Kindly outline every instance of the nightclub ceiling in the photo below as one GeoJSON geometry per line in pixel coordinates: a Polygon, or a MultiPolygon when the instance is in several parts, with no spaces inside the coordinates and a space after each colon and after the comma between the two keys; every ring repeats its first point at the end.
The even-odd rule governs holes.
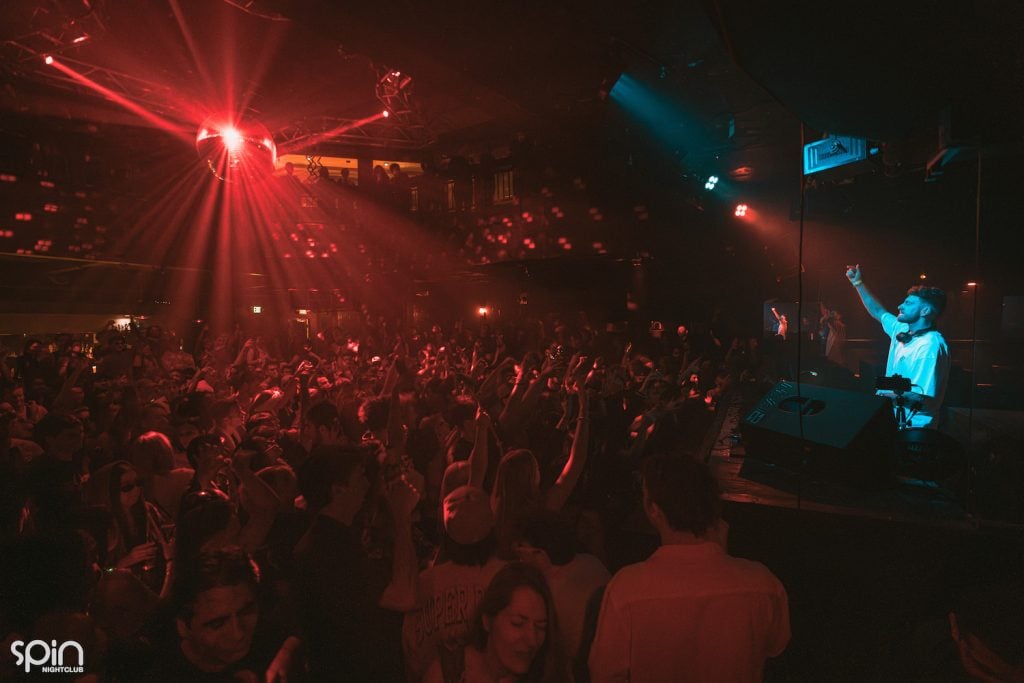
{"type": "MultiPolygon", "coordinates": [[[[950,109],[961,139],[984,138],[984,143],[1020,143],[1022,132],[1013,126],[1024,105],[1023,8],[1011,0],[983,3],[814,3],[810,2],[766,3],[743,0],[625,3],[580,1],[508,3],[441,0],[392,3],[338,3],[327,0],[9,0],[0,11],[6,89],[2,106],[42,115],[103,118],[103,98],[41,62],[40,55],[53,54],[100,83],[175,122],[194,126],[198,110],[245,106],[277,134],[312,125],[320,117],[358,120],[380,109],[373,88],[385,68],[411,74],[413,113],[400,122],[369,132],[385,144],[426,145],[440,139],[468,139],[480,131],[507,134],[521,128],[538,128],[593,107],[602,81],[626,69],[656,71],[667,89],[683,92],[708,115],[774,115],[764,101],[774,96],[815,130],[852,134],[896,143],[934,128],[950,109]]],[[[106,115],[124,121],[122,111],[108,106],[106,115]]],[[[750,127],[765,130],[765,118],[750,127]]]]}
{"type": "MultiPolygon", "coordinates": [[[[874,183],[827,183],[806,205],[821,216],[851,216],[850,205],[872,206],[859,220],[874,220],[876,213],[906,219],[909,204],[934,203],[944,192],[924,187],[928,172],[946,170],[970,191],[973,159],[992,158],[989,169],[1013,168],[1024,144],[1024,40],[1024,5],[1010,0],[976,3],[901,2],[769,3],[746,0],[499,2],[464,0],[350,3],[316,0],[9,0],[0,5],[0,113],[51,122],[151,127],[186,139],[211,115],[230,110],[265,124],[280,152],[352,155],[370,150],[374,158],[420,159],[423,154],[474,155],[506,145],[521,131],[536,139],[556,139],[580,127],[608,125],[610,87],[622,73],[641,76],[700,123],[701,142],[673,143],[665,153],[694,174],[713,158],[722,169],[746,173],[751,190],[783,195],[782,204],[792,204],[798,174],[801,127],[810,140],[827,133],[861,136],[879,145],[874,183]],[[380,118],[384,105],[395,114],[380,118]]],[[[1004,177],[987,186],[1012,196],[1012,184],[1004,177]]],[[[602,149],[589,149],[580,158],[600,158],[602,149]]]]}
{"type": "Polygon", "coordinates": [[[670,83],[703,91],[720,112],[750,107],[749,96],[736,88],[750,85],[729,63],[704,12],[696,3],[634,9],[625,17],[616,6],[582,3],[422,2],[418,3],[216,2],[209,0],[67,0],[44,3],[14,0],[3,7],[3,51],[8,79],[4,107],[35,114],[120,122],[129,121],[122,107],[110,107],[96,92],[43,63],[43,55],[50,54],[104,86],[173,122],[195,127],[202,114],[228,107],[243,109],[263,121],[281,142],[331,121],[359,120],[381,110],[374,86],[391,69],[412,76],[407,114],[334,138],[342,142],[418,149],[445,140],[456,146],[478,137],[508,136],[519,129],[544,129],[562,117],[585,113],[597,102],[600,83],[631,66],[662,70],[670,83]],[[654,32],[659,26],[676,28],[660,37],[654,32]]]}

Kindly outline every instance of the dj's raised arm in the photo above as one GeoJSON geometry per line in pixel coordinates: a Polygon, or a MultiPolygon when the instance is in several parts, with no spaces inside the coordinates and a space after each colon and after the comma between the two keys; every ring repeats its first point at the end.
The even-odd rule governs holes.
{"type": "Polygon", "coordinates": [[[863,278],[860,266],[860,264],[847,266],[846,276],[857,292],[867,312],[875,319],[881,323],[882,317],[887,311],[885,308],[871,292],[863,282],[863,278]]]}

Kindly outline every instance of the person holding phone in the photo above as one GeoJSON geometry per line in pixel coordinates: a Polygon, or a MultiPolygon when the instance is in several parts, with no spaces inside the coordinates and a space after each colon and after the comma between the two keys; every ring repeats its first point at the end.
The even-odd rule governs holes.
{"type": "Polygon", "coordinates": [[[112,523],[109,528],[103,555],[109,568],[127,569],[137,576],[156,594],[165,596],[170,586],[172,561],[172,553],[163,531],[170,521],[156,507],[146,500],[140,475],[132,465],[125,461],[115,461],[98,469],[89,479],[85,492],[85,500],[110,512],[112,523]]]}

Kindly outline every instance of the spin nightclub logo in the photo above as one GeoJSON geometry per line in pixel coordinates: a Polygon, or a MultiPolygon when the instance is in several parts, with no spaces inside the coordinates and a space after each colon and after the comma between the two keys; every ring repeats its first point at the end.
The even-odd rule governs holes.
{"type": "Polygon", "coordinates": [[[52,640],[48,643],[42,640],[34,640],[27,642],[18,639],[12,643],[10,649],[16,660],[16,666],[20,667],[24,666],[24,673],[38,672],[43,673],[84,673],[84,649],[77,641],[66,641],[58,645],[56,640],[52,640]],[[72,660],[77,660],[73,665],[72,660]],[[76,653],[76,657],[70,655],[76,653]],[[73,651],[68,654],[67,650],[73,651]]]}

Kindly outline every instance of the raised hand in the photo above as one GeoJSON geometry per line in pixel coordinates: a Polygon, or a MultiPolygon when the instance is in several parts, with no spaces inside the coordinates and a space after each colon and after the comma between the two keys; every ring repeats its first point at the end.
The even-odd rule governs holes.
{"type": "Polygon", "coordinates": [[[537,368],[537,359],[534,354],[527,352],[524,356],[521,363],[521,377],[529,377],[533,370],[537,368]]]}
{"type": "Polygon", "coordinates": [[[297,637],[292,636],[286,639],[272,661],[266,672],[264,677],[265,683],[287,683],[289,676],[289,672],[296,667],[296,663],[295,658],[301,642],[297,637]]]}
{"type": "Polygon", "coordinates": [[[388,505],[396,519],[408,520],[421,497],[420,491],[416,489],[406,476],[397,477],[387,484],[384,496],[388,505]]]}
{"type": "Polygon", "coordinates": [[[479,408],[478,409],[475,418],[475,423],[478,429],[489,429],[492,423],[491,416],[485,411],[479,408]]]}
{"type": "Polygon", "coordinates": [[[580,391],[584,385],[588,371],[588,367],[587,362],[589,358],[583,355],[576,355],[574,358],[564,380],[564,385],[567,392],[580,391]]]}
{"type": "Polygon", "coordinates": [[[856,264],[857,265],[848,265],[846,271],[846,276],[850,281],[855,286],[861,282],[862,276],[860,265],[856,264]]]}

